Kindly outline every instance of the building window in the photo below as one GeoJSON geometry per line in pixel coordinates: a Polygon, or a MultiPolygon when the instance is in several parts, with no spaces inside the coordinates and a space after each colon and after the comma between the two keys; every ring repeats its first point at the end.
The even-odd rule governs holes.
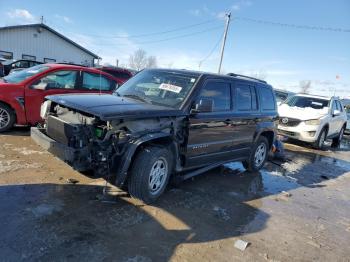
{"type": "Polygon", "coordinates": [[[36,56],[29,55],[23,54],[22,55],[22,59],[30,60],[35,61],[36,60],[36,56]]]}
{"type": "Polygon", "coordinates": [[[56,61],[56,59],[46,58],[44,58],[44,62],[47,63],[55,63],[56,61]]]}
{"type": "Polygon", "coordinates": [[[0,57],[1,57],[5,59],[13,59],[13,53],[11,52],[4,51],[0,51],[0,57]]]}

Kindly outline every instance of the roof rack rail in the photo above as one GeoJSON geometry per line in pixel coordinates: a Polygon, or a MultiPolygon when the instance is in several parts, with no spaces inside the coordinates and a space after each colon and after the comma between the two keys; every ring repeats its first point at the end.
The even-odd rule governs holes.
{"type": "Polygon", "coordinates": [[[263,80],[256,78],[252,77],[239,74],[233,73],[229,73],[226,75],[236,77],[246,78],[258,81],[262,83],[265,83],[266,85],[267,82],[263,80]]]}

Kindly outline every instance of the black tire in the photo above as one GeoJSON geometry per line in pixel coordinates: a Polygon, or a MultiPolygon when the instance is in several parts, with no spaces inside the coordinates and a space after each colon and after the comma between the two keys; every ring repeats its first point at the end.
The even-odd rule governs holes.
{"type": "Polygon", "coordinates": [[[264,165],[267,159],[269,150],[270,149],[268,141],[265,136],[261,136],[258,140],[254,145],[252,149],[251,153],[248,159],[242,162],[243,165],[245,169],[246,169],[250,172],[255,172],[261,169],[264,165]],[[256,157],[257,151],[262,149],[263,146],[265,150],[265,151],[261,161],[255,161],[257,160],[256,157]]]}
{"type": "Polygon", "coordinates": [[[0,133],[3,132],[7,131],[12,128],[15,123],[16,117],[16,116],[13,110],[8,106],[6,104],[0,103],[0,120],[4,120],[5,119],[7,123],[3,123],[5,122],[0,123],[0,133]],[[3,126],[2,127],[2,123],[5,125],[3,126]],[[6,119],[4,118],[6,117],[6,119]]]}
{"type": "MultiPolygon", "coordinates": [[[[128,179],[128,190],[131,196],[140,200],[147,204],[149,204],[153,202],[159,198],[165,190],[172,172],[173,168],[173,159],[168,149],[161,147],[151,146],[142,149],[137,155],[132,164],[130,175],[128,179]],[[163,170],[161,167],[163,162],[163,168],[167,170],[164,171],[165,175],[160,175],[161,179],[156,180],[162,184],[159,187],[159,188],[150,181],[152,174],[157,173],[155,165],[159,166],[159,170],[163,170]]],[[[157,174],[152,176],[157,177],[157,174]]],[[[161,173],[163,171],[158,171],[161,173]]]]}
{"type": "Polygon", "coordinates": [[[332,145],[330,146],[334,147],[338,147],[340,145],[341,141],[343,138],[343,137],[345,130],[345,126],[343,126],[340,131],[337,137],[333,138],[332,141],[332,145]]]}
{"type": "Polygon", "coordinates": [[[317,149],[318,149],[322,150],[324,146],[324,142],[326,141],[327,137],[327,135],[328,131],[326,127],[324,127],[321,131],[317,139],[313,144],[313,146],[317,149]]]}

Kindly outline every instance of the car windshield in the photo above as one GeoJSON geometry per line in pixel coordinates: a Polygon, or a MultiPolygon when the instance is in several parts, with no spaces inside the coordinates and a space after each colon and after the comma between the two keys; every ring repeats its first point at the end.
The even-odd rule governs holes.
{"type": "Polygon", "coordinates": [[[275,92],[274,90],[277,102],[282,102],[286,100],[288,96],[288,93],[283,92],[275,90],[275,92]]]}
{"type": "Polygon", "coordinates": [[[115,95],[129,97],[148,103],[175,108],[179,108],[197,81],[198,76],[187,73],[181,73],[172,71],[150,70],[144,70],[133,77],[115,91],[115,95]]]}
{"type": "Polygon", "coordinates": [[[324,109],[328,107],[329,105],[329,100],[320,98],[317,98],[305,96],[292,96],[284,103],[290,106],[290,107],[309,108],[309,107],[315,109],[324,109]]]}
{"type": "Polygon", "coordinates": [[[48,69],[49,69],[49,67],[44,65],[39,65],[32,67],[14,72],[3,78],[4,82],[13,83],[19,83],[35,75],[48,69]]]}

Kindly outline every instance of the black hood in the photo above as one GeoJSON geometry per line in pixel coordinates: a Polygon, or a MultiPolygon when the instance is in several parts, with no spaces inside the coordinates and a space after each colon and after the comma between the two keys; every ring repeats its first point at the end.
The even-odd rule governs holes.
{"type": "Polygon", "coordinates": [[[103,94],[76,94],[72,95],[57,95],[49,96],[46,98],[60,105],[96,116],[105,121],[127,117],[128,118],[141,118],[171,116],[176,116],[183,115],[183,112],[180,110],[162,106],[154,105],[142,102],[141,101],[125,97],[119,97],[115,95],[103,94]]]}

